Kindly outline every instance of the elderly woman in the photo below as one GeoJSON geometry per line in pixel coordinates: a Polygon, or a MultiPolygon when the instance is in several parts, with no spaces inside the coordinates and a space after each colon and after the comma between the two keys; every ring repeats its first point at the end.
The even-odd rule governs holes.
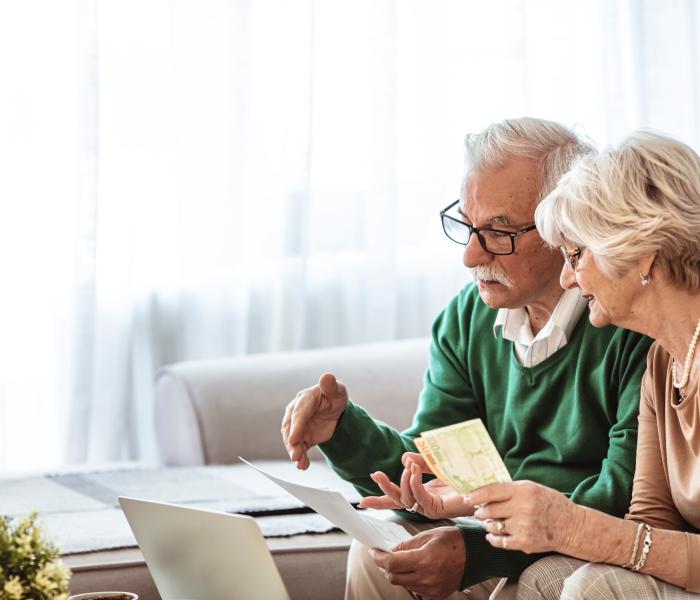
{"type": "Polygon", "coordinates": [[[475,516],[488,520],[491,544],[531,552],[555,551],[590,563],[553,556],[534,564],[522,577],[518,596],[526,598],[606,598],[700,598],[700,353],[695,353],[700,331],[700,158],[691,148],[675,140],[651,133],[635,133],[618,149],[582,159],[538,208],[535,219],[544,240],[561,248],[566,261],[560,280],[565,288],[577,286],[589,301],[591,324],[598,326],[613,324],[649,335],[656,341],[649,352],[640,405],[637,461],[631,507],[624,521],[573,503],[557,492],[529,482],[488,486],[471,494],[471,502],[483,505],[475,516]]]}
{"type": "MultiPolygon", "coordinates": [[[[560,553],[540,560],[525,571],[518,586],[518,598],[632,599],[661,598],[700,598],[700,352],[695,353],[700,331],[700,158],[691,148],[675,140],[652,133],[635,133],[617,149],[582,158],[537,209],[536,222],[544,240],[561,248],[565,261],[560,281],[565,288],[578,286],[589,303],[591,324],[602,327],[611,324],[644,333],[656,340],[649,352],[640,405],[637,459],[631,508],[623,520],[574,503],[555,490],[527,481],[485,486],[463,499],[436,481],[423,486],[421,472],[426,466],[416,454],[404,456],[410,489],[402,489],[431,517],[453,516],[459,512],[459,501],[480,506],[474,516],[483,520],[489,542],[497,547],[528,552],[560,553]]],[[[388,495],[398,491],[387,488],[388,495]]]]}

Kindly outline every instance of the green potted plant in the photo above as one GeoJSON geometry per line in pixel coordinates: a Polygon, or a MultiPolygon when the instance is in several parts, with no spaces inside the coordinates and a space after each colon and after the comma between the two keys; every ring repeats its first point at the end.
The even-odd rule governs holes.
{"type": "Polygon", "coordinates": [[[56,546],[45,538],[41,529],[36,522],[38,513],[34,512],[28,516],[20,519],[15,525],[10,517],[0,515],[0,600],[66,600],[68,596],[68,584],[70,577],[70,570],[60,561],[60,551],[56,546]]]}

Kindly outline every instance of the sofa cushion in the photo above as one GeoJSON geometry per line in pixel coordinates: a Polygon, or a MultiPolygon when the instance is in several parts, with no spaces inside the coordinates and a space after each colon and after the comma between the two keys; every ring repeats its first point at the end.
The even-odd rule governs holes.
{"type": "MultiPolygon", "coordinates": [[[[332,372],[347,385],[353,401],[365,407],[375,417],[401,429],[409,426],[416,408],[428,359],[429,338],[416,339],[318,350],[256,355],[178,363],[161,369],[156,378],[156,432],[162,460],[169,465],[232,463],[241,455],[255,459],[282,459],[288,458],[279,433],[285,407],[301,389],[314,385],[324,372],[332,372]]],[[[319,458],[321,453],[314,453],[313,458],[319,458]]]]}

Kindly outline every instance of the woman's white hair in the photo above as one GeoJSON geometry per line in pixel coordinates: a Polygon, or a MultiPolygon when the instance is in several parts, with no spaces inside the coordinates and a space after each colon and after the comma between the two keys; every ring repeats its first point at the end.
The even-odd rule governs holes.
{"type": "Polygon", "coordinates": [[[500,169],[512,158],[527,158],[540,161],[539,200],[543,199],[555,186],[558,181],[569,169],[577,157],[594,152],[592,144],[561,124],[551,121],[527,117],[513,119],[509,119],[490,125],[479,133],[467,135],[465,139],[466,152],[465,161],[466,169],[462,189],[470,173],[500,169]]]}
{"type": "Polygon", "coordinates": [[[660,268],[672,284],[690,291],[700,291],[700,157],[688,146],[672,138],[649,131],[637,131],[626,139],[619,148],[580,158],[549,195],[541,202],[536,211],[536,225],[544,240],[551,245],[561,245],[566,241],[590,250],[601,269],[610,277],[618,276],[629,270],[643,256],[656,255],[652,268],[660,268]]]}

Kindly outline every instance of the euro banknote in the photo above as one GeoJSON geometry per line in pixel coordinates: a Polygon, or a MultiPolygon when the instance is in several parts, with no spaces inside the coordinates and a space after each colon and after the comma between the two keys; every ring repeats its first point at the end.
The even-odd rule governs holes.
{"type": "Polygon", "coordinates": [[[460,493],[465,495],[486,484],[511,481],[510,475],[484,425],[480,418],[467,421],[436,429],[423,432],[415,441],[417,447],[436,477],[460,493]]]}

